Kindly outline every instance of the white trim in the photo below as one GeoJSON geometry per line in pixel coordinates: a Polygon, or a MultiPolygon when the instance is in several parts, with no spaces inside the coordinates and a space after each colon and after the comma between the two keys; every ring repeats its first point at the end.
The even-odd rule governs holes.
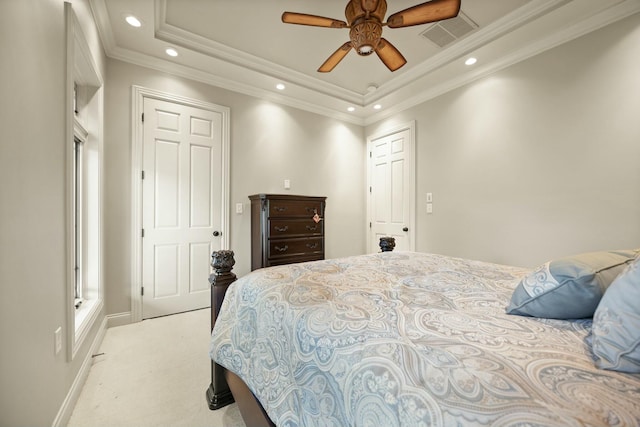
{"type": "Polygon", "coordinates": [[[66,207],[66,281],[65,309],[66,313],[66,361],[72,361],[98,319],[104,308],[103,245],[104,226],[102,213],[104,189],[103,160],[103,128],[104,124],[103,97],[104,82],[96,64],[71,3],[64,2],[66,33],[66,91],[65,110],[66,127],[65,131],[66,189],[65,203],[66,207]],[[95,255],[97,260],[97,296],[81,316],[78,316],[74,302],[75,276],[74,266],[71,261],[74,257],[74,227],[73,218],[74,206],[73,193],[74,181],[72,169],[74,154],[73,142],[76,130],[94,140],[98,147],[97,184],[99,193],[97,197],[97,246],[95,255]],[[74,91],[76,82],[84,86],[90,86],[96,89],[94,104],[98,118],[90,129],[86,129],[81,123],[77,123],[74,111],[74,91]],[[77,325],[78,319],[82,319],[81,323],[77,325]]]}
{"type": "Polygon", "coordinates": [[[106,316],[107,322],[107,327],[109,328],[127,325],[132,323],[132,316],[131,312],[124,312],[122,313],[110,314],[106,316]]]}
{"type": "Polygon", "coordinates": [[[415,228],[416,224],[416,170],[415,166],[416,162],[416,120],[412,121],[389,128],[367,137],[367,149],[365,154],[366,158],[365,162],[367,166],[366,171],[367,176],[365,189],[366,195],[367,205],[365,229],[366,241],[366,253],[369,253],[372,244],[371,239],[371,229],[369,225],[371,221],[371,193],[369,189],[372,185],[371,178],[372,180],[371,171],[372,160],[369,153],[372,153],[372,141],[407,130],[410,132],[410,146],[409,153],[411,158],[408,164],[410,177],[412,177],[409,184],[410,203],[409,222],[410,244],[410,250],[415,251],[416,232],[415,228]]]}
{"type": "Polygon", "coordinates": [[[59,427],[66,426],[68,423],[83,387],[89,374],[92,363],[93,355],[97,353],[102,343],[106,333],[107,327],[107,320],[104,318],[94,339],[72,384],[52,424],[53,427],[59,427]]]}
{"type": "Polygon", "coordinates": [[[151,98],[216,112],[222,115],[221,123],[222,141],[222,193],[221,216],[221,249],[229,249],[229,201],[230,159],[230,108],[211,103],[134,85],[132,89],[132,176],[132,262],[131,299],[131,322],[139,322],[143,319],[141,294],[142,284],[142,239],[141,235],[142,225],[142,182],[141,175],[143,168],[143,125],[141,119],[144,108],[144,98],[151,98]]]}
{"type": "Polygon", "coordinates": [[[96,299],[83,303],[86,306],[79,309],[81,312],[74,313],[74,322],[77,321],[80,323],[79,327],[73,331],[74,335],[74,343],[72,351],[72,359],[74,359],[77,353],[88,334],[97,320],[104,307],[103,299],[102,298],[96,299]]]}
{"type": "MultiPolygon", "coordinates": [[[[624,1],[622,3],[602,11],[591,17],[541,39],[535,41],[482,67],[476,68],[472,71],[449,79],[431,87],[427,90],[421,91],[414,96],[397,103],[381,112],[372,114],[364,119],[364,125],[372,124],[426,102],[439,96],[521,62],[608,25],[640,11],[640,3],[624,1]]],[[[366,99],[372,103],[377,100],[371,99],[366,99]]]]}
{"type": "MultiPolygon", "coordinates": [[[[65,266],[66,278],[65,310],[66,314],[66,354],[68,362],[72,360],[75,346],[75,305],[69,303],[74,296],[75,274],[71,260],[74,259],[74,206],[73,193],[74,181],[70,166],[65,166],[65,196],[66,252],[65,266]]],[[[65,165],[72,165],[74,153],[72,143],[75,130],[75,116],[73,112],[74,94],[74,75],[75,67],[74,62],[75,38],[74,31],[78,25],[71,4],[66,1],[64,5],[66,32],[66,87],[65,116],[66,123],[64,151],[65,165]]]]}
{"type": "Polygon", "coordinates": [[[311,88],[324,94],[351,103],[361,103],[362,95],[357,92],[346,89],[338,85],[327,82],[318,77],[313,77],[259,57],[236,49],[226,45],[182,29],[167,22],[166,15],[166,8],[167,0],[155,0],[155,38],[190,49],[241,67],[245,70],[250,70],[262,75],[268,75],[304,87],[311,88]]]}
{"type": "MultiPolygon", "coordinates": [[[[147,55],[118,46],[115,40],[108,15],[105,0],[89,0],[107,56],[130,63],[198,81],[228,90],[268,100],[359,125],[366,126],[425,102],[439,95],[509,66],[638,12],[640,4],[637,0],[620,0],[612,6],[607,6],[573,25],[511,53],[486,66],[481,74],[476,71],[451,78],[434,85],[429,85],[430,91],[415,90],[416,96],[399,100],[390,98],[395,90],[413,85],[431,71],[435,70],[481,46],[475,36],[461,41],[443,53],[407,72],[402,73],[373,93],[355,95],[350,91],[339,91],[337,95],[334,87],[314,77],[283,72],[279,66],[193,35],[178,31],[166,22],[164,7],[166,0],[155,0],[155,33],[158,40],[170,39],[214,60],[223,62],[244,71],[238,75],[215,73],[216,67],[209,67],[203,70],[177,64],[164,58],[147,55]],[[280,79],[306,89],[293,96],[280,93],[275,95],[272,90],[257,84],[266,80],[280,79]],[[359,107],[357,114],[347,114],[343,112],[347,102],[359,107]],[[367,108],[378,102],[385,105],[385,111],[373,112],[367,108]],[[233,60],[226,61],[230,54],[233,60]]],[[[522,25],[534,24],[539,16],[579,4],[580,0],[540,0],[529,3],[485,28],[479,30],[476,35],[486,43],[505,36],[522,25]]]]}

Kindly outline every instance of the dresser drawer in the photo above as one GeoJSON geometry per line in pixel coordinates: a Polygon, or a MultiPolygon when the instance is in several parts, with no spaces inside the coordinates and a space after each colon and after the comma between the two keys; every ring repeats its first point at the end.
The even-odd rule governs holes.
{"type": "Polygon", "coordinates": [[[269,260],[269,266],[273,266],[284,265],[294,263],[307,262],[311,261],[324,260],[324,253],[313,253],[311,254],[306,254],[292,257],[288,257],[276,258],[269,260]]]}
{"type": "Polygon", "coordinates": [[[323,221],[317,223],[312,220],[306,219],[270,219],[269,224],[270,238],[305,236],[322,235],[324,231],[323,226],[323,221]]]}
{"type": "Polygon", "coordinates": [[[310,219],[317,213],[321,218],[323,215],[323,202],[314,200],[276,200],[269,200],[269,209],[268,213],[269,217],[305,217],[310,219]]]}
{"type": "Polygon", "coordinates": [[[324,252],[324,242],[322,237],[306,237],[308,238],[288,239],[275,239],[269,241],[268,250],[268,259],[275,259],[287,257],[318,253],[320,254],[324,252]]]}

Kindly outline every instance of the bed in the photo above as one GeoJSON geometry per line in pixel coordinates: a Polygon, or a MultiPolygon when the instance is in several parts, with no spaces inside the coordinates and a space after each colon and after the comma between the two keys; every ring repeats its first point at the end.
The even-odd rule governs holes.
{"type": "MultiPolygon", "coordinates": [[[[210,356],[230,386],[247,425],[312,426],[640,426],[640,374],[598,368],[592,347],[592,318],[565,320],[514,313],[514,299],[528,276],[540,279],[540,271],[433,254],[387,251],[382,253],[272,267],[254,271],[226,286],[215,304],[210,356]],[[259,404],[249,402],[254,396],[259,404]]],[[[622,268],[633,262],[637,250],[629,255],[622,268]]],[[[620,271],[612,272],[612,282],[620,271]]]]}

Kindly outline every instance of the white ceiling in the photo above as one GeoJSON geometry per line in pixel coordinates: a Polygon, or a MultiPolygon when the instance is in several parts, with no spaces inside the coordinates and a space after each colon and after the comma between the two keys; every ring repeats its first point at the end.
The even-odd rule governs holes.
{"type": "MultiPolygon", "coordinates": [[[[90,0],[107,56],[185,77],[246,94],[260,97],[359,124],[367,124],[414,105],[634,13],[640,11],[640,0],[462,0],[462,12],[479,27],[442,49],[420,35],[433,24],[398,29],[384,28],[383,35],[402,52],[408,63],[396,72],[390,72],[375,55],[362,58],[352,51],[331,73],[317,73],[317,69],[340,45],[349,40],[348,29],[335,29],[283,24],[280,17],[284,11],[312,14],[345,20],[344,11],[347,0],[90,0]],[[130,14],[134,15],[143,22],[142,28],[132,28],[123,19],[130,14]],[[164,54],[167,47],[174,47],[180,54],[175,59],[164,54]],[[474,66],[464,66],[464,60],[470,56],[478,57],[474,66]],[[274,88],[279,82],[286,84],[284,92],[274,88]],[[382,109],[374,111],[373,104],[382,104],[382,109]],[[352,113],[346,110],[351,106],[357,108],[352,113]]],[[[388,0],[387,15],[417,4],[422,0],[388,0]]]]}

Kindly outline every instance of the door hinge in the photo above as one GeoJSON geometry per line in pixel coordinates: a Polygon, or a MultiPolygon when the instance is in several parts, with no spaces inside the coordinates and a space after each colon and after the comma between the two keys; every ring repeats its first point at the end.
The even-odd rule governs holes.
{"type": "Polygon", "coordinates": [[[141,115],[141,120],[144,124],[144,111],[141,115]]]}
{"type": "Polygon", "coordinates": [[[372,158],[372,151],[370,151],[370,152],[369,155],[370,153],[370,158],[372,158]]]}
{"type": "Polygon", "coordinates": [[[144,287],[141,287],[141,296],[144,296],[144,287]]]}
{"type": "Polygon", "coordinates": [[[144,229],[145,228],[141,229],[141,237],[144,238],[144,233],[145,235],[144,229]]]}
{"type": "Polygon", "coordinates": [[[145,174],[144,169],[141,173],[141,179],[145,180],[143,179],[145,179],[145,174]]]}
{"type": "Polygon", "coordinates": [[[370,221],[369,226],[371,228],[372,228],[372,224],[370,221]]]}
{"type": "Polygon", "coordinates": [[[372,192],[372,186],[370,186],[369,191],[371,194],[372,192]]]}

